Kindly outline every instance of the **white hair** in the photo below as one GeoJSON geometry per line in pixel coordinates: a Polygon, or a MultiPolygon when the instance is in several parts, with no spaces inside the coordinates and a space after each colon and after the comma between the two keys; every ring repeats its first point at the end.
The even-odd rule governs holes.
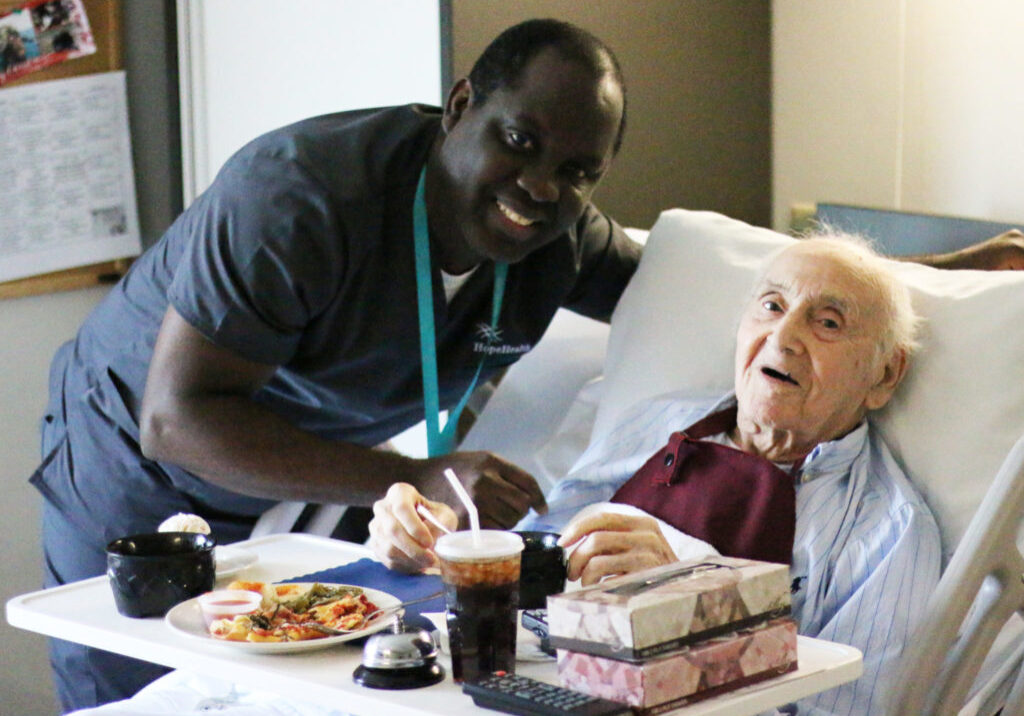
{"type": "Polygon", "coordinates": [[[908,356],[918,348],[917,335],[922,321],[913,308],[909,290],[905,284],[893,271],[889,260],[880,254],[869,239],[860,235],[836,230],[826,226],[813,232],[802,235],[800,242],[774,253],[765,264],[766,268],[782,253],[790,248],[811,244],[841,262],[852,274],[878,297],[883,319],[879,348],[880,355],[887,358],[897,350],[908,356]]]}

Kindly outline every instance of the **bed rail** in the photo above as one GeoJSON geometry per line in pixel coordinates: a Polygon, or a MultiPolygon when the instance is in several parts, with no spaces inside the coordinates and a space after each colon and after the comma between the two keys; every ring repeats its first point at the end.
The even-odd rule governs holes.
{"type": "MultiPolygon", "coordinates": [[[[902,664],[902,675],[894,691],[890,711],[891,716],[941,716],[957,714],[965,703],[984,659],[1002,628],[1014,613],[1024,613],[1024,560],[1016,543],[1024,516],[1024,439],[1023,435],[1010,451],[954,554],[927,606],[924,620],[911,640],[902,664]]],[[[1024,715],[1024,679],[1019,675],[1002,712],[1003,716],[1024,715]]]]}

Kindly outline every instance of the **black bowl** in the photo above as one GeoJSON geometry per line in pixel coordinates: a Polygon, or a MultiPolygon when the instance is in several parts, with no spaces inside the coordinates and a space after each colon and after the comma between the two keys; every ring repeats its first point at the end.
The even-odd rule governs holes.
{"type": "Polygon", "coordinates": [[[116,540],[107,545],[107,571],[118,612],[129,617],[162,616],[175,605],[212,589],[215,582],[214,539],[206,534],[179,532],[164,532],[133,535],[116,540]]]}
{"type": "Polygon", "coordinates": [[[518,531],[524,542],[521,566],[519,596],[519,609],[537,609],[546,608],[546,599],[548,595],[560,593],[565,589],[566,571],[564,549],[556,543],[560,535],[554,533],[535,531],[518,531]]]}

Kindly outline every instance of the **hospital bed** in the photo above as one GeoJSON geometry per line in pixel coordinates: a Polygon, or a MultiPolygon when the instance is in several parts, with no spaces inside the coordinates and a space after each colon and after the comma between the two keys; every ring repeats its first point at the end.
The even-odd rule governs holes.
{"type": "MultiPolygon", "coordinates": [[[[1024,272],[945,272],[902,262],[895,268],[911,287],[916,308],[927,320],[920,352],[903,387],[877,419],[879,429],[935,513],[941,529],[947,568],[903,663],[906,674],[893,701],[896,715],[991,714],[1005,701],[1018,671],[1023,632],[1018,614],[1024,607],[1024,562],[1015,544],[1024,506],[1024,336],[1024,272]],[[981,665],[993,644],[996,653],[981,665]]],[[[529,469],[546,488],[565,475],[590,441],[606,433],[623,410],[641,399],[672,390],[718,396],[731,388],[734,322],[764,257],[796,239],[709,212],[669,210],[648,231],[633,232],[647,243],[644,259],[608,326],[561,310],[537,348],[507,372],[462,444],[463,449],[489,449],[529,469]]],[[[1023,714],[1018,685],[1004,714],[1023,714]]]]}
{"type": "MultiPolygon", "coordinates": [[[[1024,511],[1024,274],[1017,272],[940,271],[915,264],[898,263],[895,270],[910,285],[916,309],[926,318],[920,351],[895,399],[877,418],[877,425],[936,515],[942,535],[946,568],[921,628],[911,640],[891,712],[902,716],[993,714],[1005,701],[1004,715],[1024,714],[1019,683],[1006,703],[1024,648],[1020,614],[1024,607],[1024,563],[1016,542],[1024,511]]],[[[469,449],[489,448],[523,465],[548,485],[564,474],[590,441],[606,433],[622,410],[645,397],[680,388],[698,395],[719,395],[731,388],[734,323],[763,258],[795,239],[712,213],[672,210],[664,213],[650,232],[642,265],[615,313],[611,328],[561,311],[537,349],[511,368],[463,445],[469,449]]],[[[898,212],[886,212],[885,225],[898,232],[898,212]]],[[[932,230],[944,225],[947,219],[929,216],[932,230]]],[[[917,243],[914,252],[932,250],[927,244],[917,243]]],[[[920,223],[923,215],[909,215],[907,220],[920,223]]],[[[871,234],[867,223],[855,228],[871,234]]],[[[943,242],[940,251],[956,247],[943,242]]]]}

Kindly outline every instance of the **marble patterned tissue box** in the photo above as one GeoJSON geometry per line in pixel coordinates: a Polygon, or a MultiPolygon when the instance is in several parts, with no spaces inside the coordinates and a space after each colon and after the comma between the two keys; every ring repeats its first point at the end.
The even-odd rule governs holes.
{"type": "Polygon", "coordinates": [[[633,661],[671,652],[702,640],[789,614],[791,602],[789,569],[787,565],[752,560],[715,556],[696,561],[673,563],[606,580],[597,585],[548,597],[548,617],[551,645],[557,648],[633,661]]]}
{"type": "Polygon", "coordinates": [[[784,617],[744,630],[697,643],[683,651],[635,663],[558,649],[558,673],[563,686],[595,696],[627,704],[635,708],[640,715],[656,714],[743,687],[797,669],[797,628],[792,618],[784,617]]]}

